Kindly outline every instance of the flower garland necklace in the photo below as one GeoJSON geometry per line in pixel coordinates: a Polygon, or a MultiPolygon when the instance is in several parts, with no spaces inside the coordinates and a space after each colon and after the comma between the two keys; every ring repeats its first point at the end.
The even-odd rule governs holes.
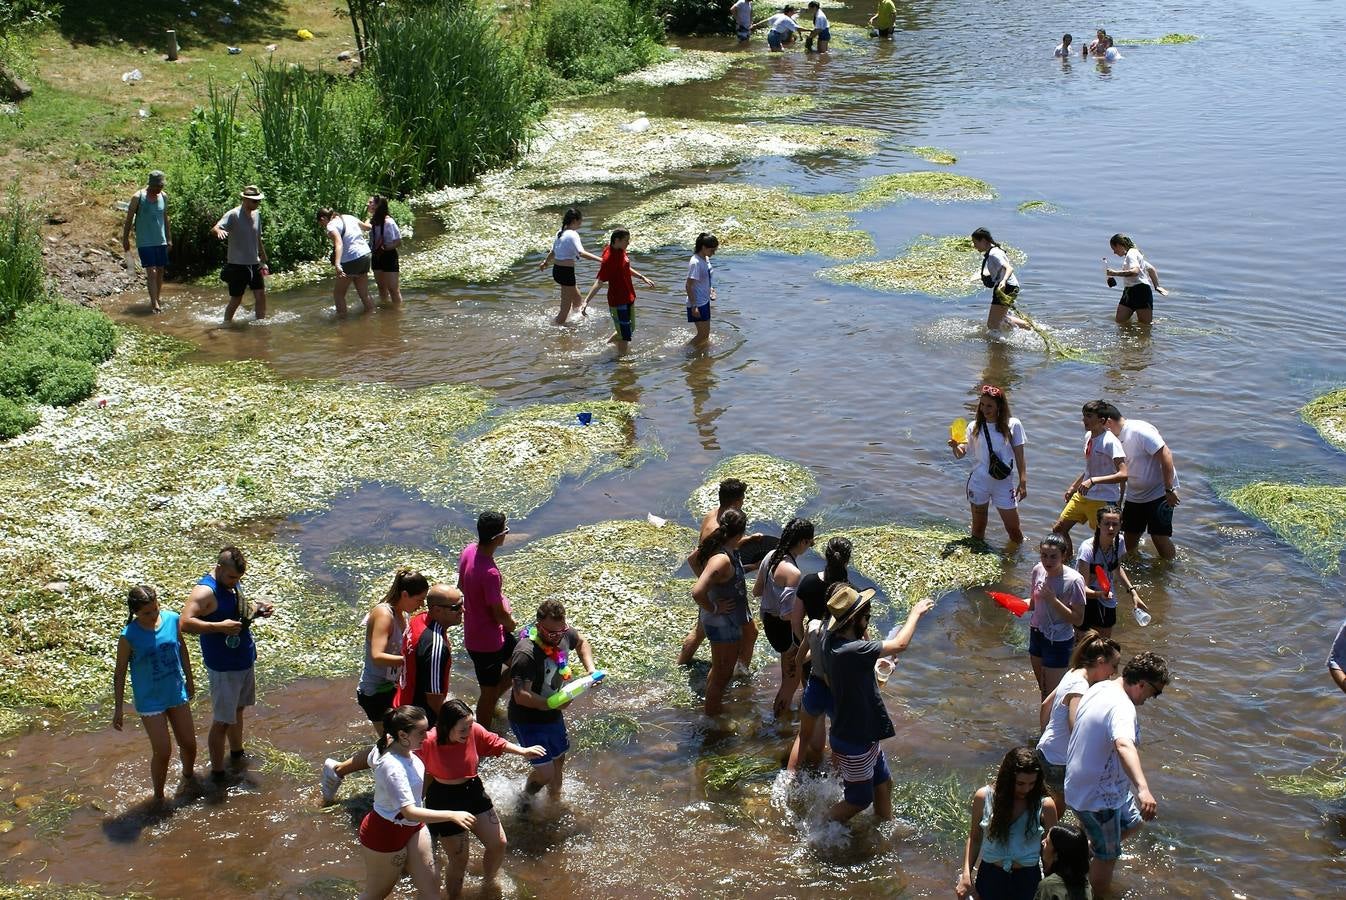
{"type": "Polygon", "coordinates": [[[528,639],[544,651],[547,657],[555,663],[558,673],[563,681],[572,680],[573,674],[569,660],[569,651],[558,646],[551,646],[541,640],[539,629],[536,625],[530,625],[520,630],[520,637],[528,639]]]}

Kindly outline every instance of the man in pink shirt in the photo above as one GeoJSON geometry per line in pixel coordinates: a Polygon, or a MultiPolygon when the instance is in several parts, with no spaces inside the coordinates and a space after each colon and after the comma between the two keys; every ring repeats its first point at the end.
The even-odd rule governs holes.
{"type": "Polygon", "coordinates": [[[492,726],[498,701],[510,684],[507,678],[508,664],[516,642],[514,638],[517,627],[509,602],[502,593],[502,579],[493,557],[509,533],[505,515],[491,509],[480,514],[477,524],[478,541],[465,547],[460,556],[457,585],[464,598],[464,644],[472,660],[480,689],[475,718],[489,730],[492,726]]]}

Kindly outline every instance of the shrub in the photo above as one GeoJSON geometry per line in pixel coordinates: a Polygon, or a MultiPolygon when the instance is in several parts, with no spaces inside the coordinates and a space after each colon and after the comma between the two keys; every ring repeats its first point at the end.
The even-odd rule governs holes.
{"type": "MultiPolygon", "coordinates": [[[[718,34],[732,31],[729,10],[732,0],[655,0],[655,8],[666,24],[668,31],[679,34],[718,34]]],[[[795,4],[801,6],[806,4],[795,4]]]]}
{"type": "Polygon", "coordinates": [[[46,295],[46,284],[43,266],[41,239],[35,224],[39,220],[34,208],[20,201],[16,190],[12,190],[0,215],[0,327],[10,322],[27,303],[46,295]]]}
{"type": "Polygon", "coordinates": [[[67,406],[89,397],[93,393],[97,378],[95,367],[87,361],[53,356],[51,365],[44,369],[33,393],[34,399],[40,404],[52,406],[67,406]]]}
{"type": "Polygon", "coordinates": [[[663,24],[649,5],[625,0],[550,0],[538,6],[533,21],[533,40],[537,43],[548,68],[554,76],[553,85],[556,93],[570,93],[592,89],[611,82],[618,76],[650,64],[664,55],[660,42],[664,35],[663,24]]]}
{"type": "Polygon", "coordinates": [[[19,435],[35,426],[40,419],[34,411],[0,395],[0,440],[8,440],[19,435]]]}
{"type": "Polygon", "coordinates": [[[109,358],[117,347],[117,330],[104,314],[74,304],[50,300],[27,305],[16,318],[12,330],[12,339],[27,346],[41,349],[54,356],[71,358],[91,363],[99,363],[109,358]]]}

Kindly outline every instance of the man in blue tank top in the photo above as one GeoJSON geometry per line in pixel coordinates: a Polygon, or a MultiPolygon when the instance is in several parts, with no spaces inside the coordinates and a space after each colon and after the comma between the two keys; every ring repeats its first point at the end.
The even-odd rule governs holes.
{"type": "Polygon", "coordinates": [[[130,233],[134,225],[137,253],[145,273],[152,313],[161,311],[160,296],[169,254],[172,245],[170,224],[167,209],[167,196],[164,190],[165,176],[163,172],[156,170],[149,173],[147,187],[137,192],[129,202],[123,226],[122,241],[124,253],[130,254],[130,233]]]}
{"type": "Polygon", "coordinates": [[[254,618],[271,616],[272,607],[264,603],[248,604],[243,598],[240,582],[246,568],[244,556],[238,548],[230,546],[221,550],[212,573],[203,576],[192,590],[180,618],[181,633],[199,635],[203,661],[209,678],[213,718],[208,737],[208,745],[213,779],[220,782],[226,777],[224,753],[227,738],[232,763],[237,764],[243,760],[243,708],[255,704],[255,646],[249,625],[254,618]]]}

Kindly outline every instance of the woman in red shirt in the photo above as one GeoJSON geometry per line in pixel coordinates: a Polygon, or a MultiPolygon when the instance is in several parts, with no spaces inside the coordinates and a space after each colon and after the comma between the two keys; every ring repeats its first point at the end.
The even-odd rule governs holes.
{"type": "MultiPolygon", "coordinates": [[[[503,861],[506,848],[506,837],[499,819],[478,775],[478,762],[481,757],[494,757],[509,753],[532,759],[543,757],[546,751],[540,746],[524,748],[500,737],[478,723],[468,706],[456,698],[442,704],[437,726],[429,732],[417,752],[431,781],[424,800],[428,809],[469,811],[476,818],[470,830],[484,843],[483,880],[486,885],[494,882],[503,861]]],[[[430,825],[431,835],[439,839],[449,859],[444,886],[451,900],[460,896],[469,854],[466,830],[452,821],[430,825]]]]}

